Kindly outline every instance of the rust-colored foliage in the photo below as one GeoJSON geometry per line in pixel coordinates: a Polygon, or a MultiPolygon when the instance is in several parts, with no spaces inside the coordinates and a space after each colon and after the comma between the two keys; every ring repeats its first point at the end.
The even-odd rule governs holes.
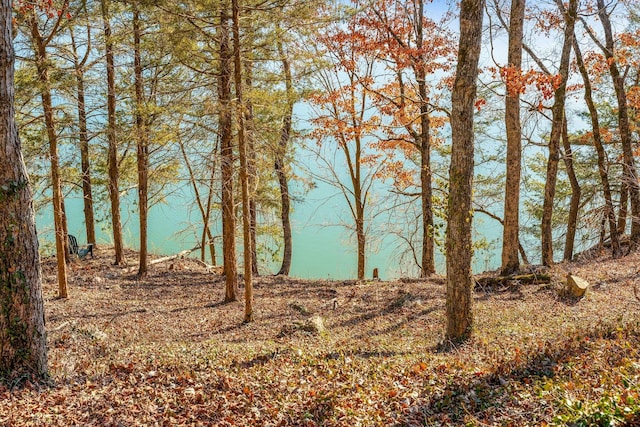
{"type": "Polygon", "coordinates": [[[63,1],[62,4],[53,0],[16,0],[14,3],[14,9],[21,13],[25,13],[31,10],[36,9],[45,12],[50,19],[56,16],[60,17],[64,14],[66,19],[70,19],[71,15],[67,9],[68,7],[68,1],[63,1]]]}
{"type": "MultiPolygon", "coordinates": [[[[451,72],[456,50],[455,39],[441,24],[428,18],[428,12],[418,21],[420,1],[401,3],[389,0],[379,0],[371,7],[362,8],[362,12],[355,18],[353,25],[358,35],[355,47],[362,54],[373,54],[378,61],[376,72],[383,79],[363,79],[359,82],[369,91],[372,102],[381,116],[379,127],[379,139],[371,145],[383,152],[386,159],[385,168],[379,171],[379,177],[392,178],[396,187],[403,190],[410,186],[419,186],[419,170],[407,168],[406,159],[417,160],[422,142],[421,115],[428,114],[430,122],[430,146],[437,146],[441,141],[437,132],[449,121],[446,114],[431,114],[437,109],[443,91],[449,91],[452,83],[451,72]],[[419,88],[421,78],[425,83],[425,93],[421,94],[419,88]],[[420,40],[419,32],[428,35],[420,40]]],[[[353,1],[356,7],[364,5],[359,1],[353,1]]]]}
{"type": "Polygon", "coordinates": [[[490,67],[488,70],[496,77],[500,77],[504,83],[508,93],[513,96],[517,94],[524,94],[529,91],[534,87],[541,97],[537,107],[539,111],[545,108],[543,102],[553,99],[555,90],[560,86],[562,79],[559,74],[549,74],[534,69],[522,70],[507,66],[502,67],[490,67]]]}
{"type": "Polygon", "coordinates": [[[335,141],[339,148],[344,149],[352,142],[376,131],[380,123],[380,117],[375,115],[365,114],[367,106],[367,92],[364,88],[372,82],[372,54],[367,55],[367,38],[362,34],[358,33],[353,25],[349,25],[347,29],[337,29],[320,37],[319,40],[325,51],[334,61],[333,70],[327,74],[322,89],[310,95],[309,101],[321,110],[312,121],[314,128],[312,135],[319,145],[328,139],[335,141]],[[340,78],[341,74],[347,76],[343,82],[340,78]]]}

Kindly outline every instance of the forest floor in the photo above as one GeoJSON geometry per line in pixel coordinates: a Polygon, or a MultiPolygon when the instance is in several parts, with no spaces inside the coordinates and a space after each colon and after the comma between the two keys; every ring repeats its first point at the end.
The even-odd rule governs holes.
{"type": "MultiPolygon", "coordinates": [[[[223,304],[224,280],[194,260],[178,260],[152,266],[147,279],[137,281],[131,268],[111,266],[113,251],[102,247],[93,259],[74,262],[70,270],[69,299],[58,299],[53,259],[44,260],[44,291],[51,380],[47,386],[17,378],[15,386],[0,386],[0,426],[86,426],[191,425],[250,426],[505,425],[640,425],[640,303],[634,296],[634,286],[640,285],[638,253],[615,261],[606,255],[570,264],[560,264],[551,268],[552,284],[474,290],[474,337],[460,346],[441,346],[445,325],[445,288],[443,278],[387,282],[315,281],[272,276],[255,278],[255,322],[243,325],[243,302],[223,304]],[[584,298],[577,300],[558,296],[569,270],[593,284],[584,298]]],[[[136,253],[127,252],[129,266],[136,266],[136,253]]]]}

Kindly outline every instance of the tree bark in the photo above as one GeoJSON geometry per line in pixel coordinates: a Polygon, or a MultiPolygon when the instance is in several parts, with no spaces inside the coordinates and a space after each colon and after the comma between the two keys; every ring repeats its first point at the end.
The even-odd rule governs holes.
{"type": "Polygon", "coordinates": [[[101,8],[105,40],[106,66],[107,88],[107,100],[108,120],[107,127],[108,149],[108,189],[111,205],[111,216],[115,255],[114,265],[125,265],[120,206],[119,181],[118,148],[116,136],[116,105],[115,82],[115,71],[113,45],[111,34],[110,18],[109,13],[109,0],[101,0],[101,8]]]}
{"type": "Polygon", "coordinates": [[[629,201],[628,198],[629,193],[628,190],[628,186],[622,181],[620,191],[620,196],[618,216],[618,231],[619,235],[624,235],[626,231],[627,225],[627,218],[629,201]]]}
{"type": "Polygon", "coordinates": [[[290,200],[287,175],[285,168],[285,158],[291,134],[293,110],[294,105],[293,96],[293,86],[291,70],[289,60],[285,52],[281,41],[278,41],[278,51],[280,56],[283,69],[287,103],[286,104],[280,135],[279,144],[276,150],[274,163],[274,167],[278,178],[281,200],[281,219],[283,238],[283,256],[282,263],[277,275],[289,275],[292,258],[292,234],[290,218],[290,200]]]}
{"type": "Polygon", "coordinates": [[[446,305],[447,321],[446,338],[452,340],[460,340],[465,338],[471,333],[472,325],[471,297],[473,281],[471,268],[472,248],[471,232],[472,220],[472,188],[474,159],[473,111],[477,88],[476,83],[481,45],[483,16],[485,0],[462,0],[460,7],[460,38],[456,73],[452,95],[452,112],[451,117],[452,139],[452,150],[449,174],[450,189],[448,199],[448,221],[446,239],[446,255],[447,277],[446,305]]]}
{"type": "MultiPolygon", "coordinates": [[[[257,234],[258,230],[257,217],[257,202],[256,198],[257,190],[257,179],[255,143],[256,137],[253,104],[251,97],[244,95],[244,129],[246,144],[249,197],[250,232],[251,242],[252,268],[253,275],[259,276],[259,269],[257,249],[257,234]]],[[[242,58],[243,71],[246,88],[246,92],[251,93],[253,86],[253,65],[254,61],[249,57],[250,51],[249,51],[246,58],[242,58]]],[[[246,22],[251,22],[251,9],[247,9],[245,17],[246,22]]]]}
{"type": "Polygon", "coordinates": [[[549,266],[553,264],[553,244],[552,225],[553,205],[555,197],[559,156],[560,141],[563,127],[565,107],[565,97],[570,61],[570,56],[572,45],[578,0],[570,0],[568,9],[565,14],[564,40],[560,60],[559,73],[561,81],[554,93],[554,104],[552,108],[552,125],[549,143],[549,150],[541,226],[542,265],[549,266]]]}
{"type": "Polygon", "coordinates": [[[628,108],[624,83],[624,77],[618,68],[615,52],[614,41],[611,24],[606,8],[604,0],[597,0],[598,14],[604,31],[605,39],[605,45],[603,50],[609,66],[609,70],[613,83],[616,94],[618,105],[618,123],[621,142],[623,151],[625,184],[628,186],[629,197],[631,202],[631,225],[630,250],[635,250],[640,243],[640,185],[638,181],[638,175],[635,165],[631,134],[628,113],[628,108]]]}
{"type": "MultiPolygon", "coordinates": [[[[366,236],[364,220],[364,204],[358,195],[355,204],[356,202],[356,225],[357,247],[357,274],[358,280],[363,280],[365,277],[365,270],[366,254],[365,250],[366,246],[366,236]]],[[[355,193],[358,194],[360,190],[355,193]]]]}
{"type": "MultiPolygon", "coordinates": [[[[521,162],[521,153],[522,149],[521,138],[520,101],[520,81],[515,87],[511,87],[507,79],[505,115],[505,120],[507,139],[506,177],[505,190],[504,219],[501,275],[515,274],[520,269],[519,252],[519,218],[520,196],[521,162]]],[[[521,73],[525,0],[512,0],[510,18],[508,57],[508,65],[519,78],[521,73]]]]}
{"type": "Polygon", "coordinates": [[[568,217],[566,238],[563,259],[567,261],[571,261],[573,257],[574,248],[581,194],[581,189],[573,165],[573,154],[569,139],[567,125],[567,121],[565,118],[563,125],[562,137],[564,152],[563,158],[569,179],[572,191],[570,202],[570,208],[568,217]]]}
{"type": "MultiPolygon", "coordinates": [[[[362,281],[365,277],[366,251],[366,240],[365,221],[364,217],[367,195],[365,191],[363,195],[361,160],[362,156],[362,140],[361,135],[354,135],[354,150],[353,157],[350,149],[347,144],[343,144],[341,148],[344,153],[353,190],[353,202],[348,201],[352,216],[355,222],[357,257],[357,279],[362,281]]],[[[354,96],[352,92],[351,96],[354,96]]]]}
{"type": "Polygon", "coordinates": [[[245,116],[243,98],[242,66],[240,46],[240,40],[239,19],[240,9],[239,0],[232,0],[232,17],[233,39],[234,63],[234,74],[237,109],[238,133],[238,142],[240,162],[240,172],[242,203],[243,232],[244,254],[244,277],[245,309],[244,322],[247,323],[253,321],[253,311],[252,262],[253,258],[251,228],[251,217],[250,206],[247,146],[245,137],[244,120],[245,116]]]}
{"type": "MultiPolygon", "coordinates": [[[[77,46],[74,35],[73,27],[70,27],[70,34],[77,88],[77,100],[79,139],[81,159],[83,200],[86,236],[87,243],[96,244],[95,220],[93,203],[90,160],[89,153],[89,143],[85,94],[84,67],[91,51],[90,47],[88,46],[82,60],[79,59],[77,46]]],[[[89,28],[86,34],[90,34],[89,28]]]]}
{"type": "MultiPolygon", "coordinates": [[[[421,277],[427,277],[435,273],[434,240],[434,223],[432,203],[432,183],[431,162],[430,158],[431,150],[430,130],[431,126],[428,107],[428,98],[424,59],[421,57],[414,65],[420,102],[420,125],[419,146],[421,167],[420,171],[422,222],[422,235],[421,277]]],[[[424,1],[420,0],[418,3],[417,31],[416,50],[421,51],[423,47],[424,39],[423,29],[424,1]]]]}
{"type": "Polygon", "coordinates": [[[605,201],[605,215],[609,225],[611,241],[612,257],[619,258],[622,254],[619,238],[619,229],[616,220],[610,183],[608,173],[607,157],[602,140],[600,132],[600,127],[597,109],[593,100],[591,83],[588,72],[584,63],[580,48],[576,40],[574,38],[573,46],[576,57],[577,64],[583,80],[584,86],[584,98],[589,111],[593,136],[593,142],[596,149],[598,160],[598,170],[602,184],[605,201]]]}
{"type": "MultiPolygon", "coordinates": [[[[366,240],[365,219],[364,217],[368,193],[363,187],[362,176],[362,149],[363,142],[361,133],[357,132],[353,137],[354,144],[352,153],[351,149],[346,142],[348,138],[342,137],[344,142],[341,146],[341,151],[343,151],[353,190],[353,200],[352,202],[347,199],[355,224],[357,244],[357,279],[362,281],[365,277],[366,251],[366,240]]],[[[364,110],[357,112],[355,104],[356,103],[355,92],[351,88],[350,99],[352,103],[350,117],[354,129],[362,122],[364,110]]],[[[353,88],[355,81],[355,75],[349,74],[350,84],[353,88]]],[[[361,105],[366,105],[366,93],[362,94],[361,105]]]]}
{"type": "Polygon", "coordinates": [[[220,104],[220,114],[221,166],[222,192],[221,202],[222,206],[223,248],[225,283],[225,302],[237,301],[237,274],[235,240],[235,219],[233,185],[234,173],[234,159],[232,139],[231,90],[231,70],[232,54],[229,44],[228,4],[226,2],[221,6],[219,31],[220,55],[220,70],[218,80],[218,100],[220,104]]]}
{"type": "Polygon", "coordinates": [[[363,194],[361,168],[362,146],[362,140],[361,135],[354,136],[354,148],[353,159],[351,156],[351,151],[345,143],[342,147],[342,151],[344,152],[353,189],[353,204],[349,203],[352,215],[355,222],[357,245],[357,279],[362,281],[365,277],[366,251],[366,236],[364,215],[365,211],[367,194],[363,194]]]}
{"type": "Polygon", "coordinates": [[[139,215],[140,241],[138,278],[147,276],[148,266],[148,225],[148,175],[149,163],[148,144],[149,138],[146,123],[143,71],[141,61],[141,47],[140,47],[142,35],[140,25],[139,9],[136,1],[132,1],[133,15],[134,63],[135,97],[136,110],[135,114],[137,147],[137,160],[139,215]]]}
{"type": "MultiPolygon", "coordinates": [[[[213,153],[214,160],[211,169],[207,197],[207,202],[203,217],[203,228],[204,226],[203,234],[204,236],[205,230],[208,237],[208,244],[212,266],[217,266],[215,243],[211,228],[209,224],[212,210],[213,197],[214,193],[215,171],[216,164],[215,160],[218,153],[218,147],[217,143],[213,153]]],[[[204,260],[204,252],[203,254],[203,262],[204,260]]]]}
{"type": "Polygon", "coordinates": [[[0,254],[0,360],[0,378],[10,380],[26,375],[32,375],[39,380],[47,377],[47,353],[40,262],[31,191],[21,151],[21,146],[15,121],[14,100],[14,66],[15,56],[12,43],[12,1],[3,0],[0,4],[0,165],[0,243],[2,247],[0,254]]]}
{"type": "Polygon", "coordinates": [[[42,86],[41,97],[49,146],[49,151],[51,167],[51,181],[53,197],[53,210],[57,265],[58,294],[60,298],[68,298],[67,272],[68,246],[64,210],[64,203],[59,172],[58,143],[54,117],[48,65],[48,56],[46,50],[47,42],[40,32],[36,13],[32,10],[29,17],[32,40],[34,48],[38,78],[42,86]]]}

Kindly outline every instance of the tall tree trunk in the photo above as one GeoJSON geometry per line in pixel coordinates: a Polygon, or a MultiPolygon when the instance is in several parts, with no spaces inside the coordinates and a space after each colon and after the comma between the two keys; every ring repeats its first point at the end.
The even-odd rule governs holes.
{"type": "Polygon", "coordinates": [[[367,198],[367,193],[363,194],[361,161],[362,157],[362,139],[360,135],[356,135],[354,139],[355,144],[354,148],[353,159],[351,156],[351,152],[349,148],[346,144],[342,146],[342,151],[344,152],[350,176],[353,189],[353,203],[349,202],[350,207],[355,223],[357,243],[357,279],[362,281],[365,277],[366,253],[366,241],[365,220],[364,216],[367,198]]]}
{"type": "Polygon", "coordinates": [[[39,80],[42,86],[41,91],[41,97],[49,143],[49,151],[51,166],[51,181],[53,197],[53,206],[55,241],[56,246],[58,293],[60,298],[68,298],[67,273],[66,263],[68,255],[67,246],[67,238],[64,211],[64,203],[59,173],[59,164],[57,142],[57,135],[54,118],[48,64],[48,56],[46,50],[47,41],[43,37],[39,30],[37,17],[34,10],[30,12],[30,26],[36,61],[36,66],[39,80]]]}
{"type": "Polygon", "coordinates": [[[108,189],[111,205],[111,214],[112,228],[115,251],[115,256],[114,265],[125,265],[120,208],[119,179],[118,150],[116,135],[116,109],[115,76],[114,56],[109,13],[109,0],[101,0],[101,9],[104,29],[107,79],[107,100],[108,120],[107,127],[108,149],[108,189]]]}
{"type": "Polygon", "coordinates": [[[625,234],[627,226],[627,219],[629,200],[629,194],[628,187],[623,181],[621,184],[618,217],[618,222],[617,226],[619,235],[625,234]]]}
{"type": "Polygon", "coordinates": [[[573,46],[576,57],[577,64],[583,80],[584,86],[584,98],[590,114],[591,125],[594,145],[596,149],[598,160],[598,170],[602,184],[605,201],[605,216],[608,222],[611,240],[612,256],[616,258],[622,255],[619,239],[619,232],[614,209],[611,187],[609,182],[607,158],[600,132],[600,128],[597,108],[593,100],[591,82],[578,44],[574,37],[573,46]]]}
{"type": "Polygon", "coordinates": [[[147,252],[148,240],[148,171],[149,167],[148,142],[148,133],[146,123],[146,114],[144,94],[144,88],[143,71],[141,61],[141,35],[139,10],[136,0],[132,1],[133,13],[134,62],[135,93],[136,113],[135,113],[137,145],[137,162],[140,240],[139,261],[138,277],[146,277],[148,269],[148,256],[147,252]]]}
{"type": "Polygon", "coordinates": [[[69,239],[68,224],[66,212],[66,209],[63,192],[61,190],[61,204],[60,202],[62,220],[63,236],[64,236],[63,243],[66,264],[71,264],[71,251],[69,239]]]}
{"type": "Polygon", "coordinates": [[[229,44],[229,29],[228,2],[221,5],[219,33],[220,53],[220,70],[218,80],[218,100],[220,104],[220,125],[219,123],[221,145],[222,213],[223,239],[223,248],[225,283],[225,302],[237,301],[237,274],[235,240],[235,219],[233,185],[234,173],[234,159],[232,139],[231,84],[231,70],[232,54],[229,44]]]}
{"type": "MultiPolygon", "coordinates": [[[[82,60],[79,59],[78,50],[73,31],[73,27],[70,27],[71,44],[73,55],[77,89],[77,100],[79,139],[81,159],[83,201],[86,235],[86,241],[95,245],[96,241],[95,222],[92,191],[91,172],[89,152],[89,143],[85,97],[84,67],[89,57],[91,50],[88,46],[82,60]]],[[[90,34],[89,28],[86,34],[90,34]]]]}
{"type": "Polygon", "coordinates": [[[15,56],[12,43],[12,1],[3,0],[0,4],[0,165],[0,243],[2,247],[0,254],[0,304],[2,308],[0,315],[0,378],[11,379],[30,374],[41,380],[47,376],[47,353],[40,262],[31,191],[21,151],[21,146],[15,121],[14,102],[14,64],[15,56]]]}
{"type": "MultiPolygon", "coordinates": [[[[258,230],[257,217],[257,203],[256,199],[257,189],[257,185],[256,154],[255,150],[256,132],[254,117],[253,103],[250,95],[253,88],[253,70],[254,58],[251,57],[251,51],[247,51],[246,57],[242,59],[243,74],[246,90],[249,95],[244,95],[244,127],[246,144],[249,193],[250,232],[251,242],[252,266],[252,273],[257,276],[259,275],[259,268],[257,252],[257,234],[258,230]]],[[[252,9],[250,8],[245,11],[244,18],[246,22],[252,22],[252,9]]]]}
{"type": "MultiPolygon", "coordinates": [[[[415,69],[420,106],[420,127],[419,144],[421,167],[420,171],[421,193],[422,225],[422,245],[421,268],[421,277],[427,277],[435,273],[434,240],[434,222],[432,204],[432,177],[430,156],[431,152],[430,129],[431,125],[428,108],[428,99],[424,60],[421,56],[416,65],[415,69]]],[[[416,17],[417,31],[416,50],[422,51],[424,40],[423,28],[424,0],[418,0],[418,16],[416,17]]]]}
{"type": "Polygon", "coordinates": [[[447,320],[446,337],[451,340],[465,339],[471,332],[472,324],[471,297],[473,281],[471,268],[472,248],[471,230],[472,224],[472,188],[474,159],[473,111],[477,88],[476,83],[481,45],[483,12],[485,0],[462,0],[460,6],[460,37],[456,73],[452,94],[451,126],[452,130],[452,150],[449,174],[450,189],[448,199],[448,221],[446,239],[446,264],[447,268],[446,287],[446,306],[447,320]]]}
{"type": "MultiPolygon", "coordinates": [[[[362,139],[360,134],[354,137],[354,151],[353,155],[347,144],[343,144],[341,147],[345,157],[353,190],[353,201],[348,200],[350,210],[355,223],[355,227],[357,243],[357,279],[362,281],[365,277],[366,250],[365,209],[367,201],[367,193],[365,189],[363,194],[361,161],[362,159],[362,139]]],[[[365,105],[365,99],[366,95],[363,96],[362,105],[365,105]]],[[[353,100],[354,95],[352,91],[351,95],[353,100]]],[[[355,127],[356,120],[352,123],[355,127]]],[[[354,80],[350,81],[353,85],[354,80]]],[[[359,119],[363,118],[360,115],[359,119]]]]}
{"type": "Polygon", "coordinates": [[[280,275],[289,275],[292,258],[292,234],[290,218],[290,200],[287,175],[285,168],[285,158],[291,134],[293,110],[294,105],[293,94],[293,84],[290,63],[280,39],[277,43],[283,69],[285,84],[287,104],[282,123],[279,142],[275,155],[274,166],[278,178],[281,200],[281,220],[283,236],[283,257],[281,266],[277,274],[280,275]]]}
{"type": "MultiPolygon", "coordinates": [[[[501,274],[506,275],[516,273],[520,269],[519,254],[519,218],[520,196],[521,162],[521,153],[522,149],[521,138],[520,101],[520,82],[518,81],[514,87],[509,84],[515,83],[507,80],[505,115],[505,120],[507,139],[506,175],[503,236],[501,274]]],[[[513,75],[520,77],[522,66],[523,30],[524,22],[525,0],[512,0],[511,5],[509,32],[508,67],[513,70],[513,75]]]]}
{"type": "Polygon", "coordinates": [[[244,322],[247,323],[253,321],[253,317],[252,256],[251,219],[250,206],[247,146],[245,137],[244,120],[245,116],[243,98],[242,66],[240,46],[239,13],[240,8],[239,0],[232,0],[232,16],[234,59],[234,74],[237,109],[238,133],[238,141],[240,164],[240,173],[242,200],[243,234],[244,252],[244,271],[245,311],[244,322]]]}
{"type": "MultiPolygon", "coordinates": [[[[434,240],[434,223],[432,199],[431,142],[431,120],[429,114],[429,105],[428,90],[426,78],[426,61],[431,60],[426,58],[423,49],[425,39],[424,32],[424,0],[413,1],[413,17],[415,25],[415,48],[410,47],[411,42],[405,43],[399,34],[394,31],[388,23],[386,29],[395,42],[404,49],[415,51],[411,54],[411,66],[416,77],[418,90],[420,117],[419,124],[420,130],[416,131],[413,123],[405,123],[405,129],[411,137],[420,157],[420,178],[421,226],[422,230],[421,255],[420,261],[416,261],[420,268],[420,277],[426,277],[435,273],[434,240]]],[[[404,109],[406,100],[404,79],[402,70],[397,70],[397,81],[399,86],[398,109],[404,109]]],[[[387,22],[387,17],[382,13],[374,9],[375,13],[381,22],[387,22]]]]}
{"type": "Polygon", "coordinates": [[[598,13],[603,29],[605,37],[605,45],[603,50],[609,66],[609,70],[613,83],[616,94],[618,105],[618,123],[621,142],[623,151],[625,184],[628,186],[629,197],[631,202],[631,226],[630,249],[635,250],[640,243],[640,185],[638,181],[638,175],[635,165],[631,134],[628,113],[628,108],[624,83],[625,76],[621,75],[615,55],[614,41],[611,24],[606,8],[604,0],[597,0],[598,13]]]}
{"type": "MultiPolygon", "coordinates": [[[[430,125],[430,120],[424,104],[421,108],[420,160],[421,164],[420,174],[421,190],[422,234],[421,277],[428,277],[435,273],[434,240],[434,225],[432,201],[432,179],[430,155],[430,137],[429,133],[430,125]]],[[[424,90],[425,96],[427,91],[420,87],[426,85],[419,83],[419,91],[424,90]]]]}
{"type": "Polygon", "coordinates": [[[573,153],[570,144],[566,118],[563,122],[562,140],[564,151],[563,158],[569,179],[572,191],[570,202],[570,207],[567,225],[567,229],[563,259],[567,261],[571,261],[573,257],[574,248],[581,194],[581,189],[573,165],[573,153]]]}
{"type": "Polygon", "coordinates": [[[211,228],[209,224],[211,215],[214,191],[215,175],[215,159],[218,153],[218,147],[217,143],[213,153],[214,161],[211,168],[210,175],[207,198],[207,202],[203,219],[203,224],[206,231],[206,235],[208,236],[208,240],[207,244],[209,248],[211,263],[212,266],[217,266],[215,243],[211,228]]]}
{"type": "Polygon", "coordinates": [[[553,264],[553,248],[552,223],[553,205],[555,197],[560,143],[563,126],[565,107],[565,97],[572,45],[578,0],[570,0],[568,9],[565,13],[565,19],[564,40],[560,59],[559,74],[561,78],[561,82],[554,92],[554,104],[552,108],[552,125],[549,143],[549,150],[541,226],[542,265],[549,266],[553,264]]]}
{"type": "MultiPolygon", "coordinates": [[[[259,269],[257,253],[257,210],[256,195],[257,191],[255,142],[256,136],[256,132],[254,120],[253,104],[250,96],[244,96],[244,114],[245,134],[247,158],[247,167],[249,191],[249,204],[250,230],[252,257],[252,273],[257,276],[259,275],[259,269]]],[[[246,89],[249,93],[253,86],[253,74],[252,61],[248,59],[243,59],[243,67],[245,78],[246,89]]]]}
{"type": "MultiPolygon", "coordinates": [[[[203,208],[200,213],[203,214],[203,228],[201,236],[201,261],[205,262],[205,256],[206,250],[208,247],[212,266],[216,266],[216,254],[214,242],[214,238],[209,223],[209,219],[211,211],[211,207],[209,201],[212,199],[208,198],[208,201],[206,211],[203,208]]],[[[197,185],[194,180],[194,185],[197,185]]],[[[200,206],[203,203],[199,202],[200,206]]]]}
{"type": "Polygon", "coordinates": [[[360,198],[356,198],[356,211],[357,215],[356,220],[357,252],[357,274],[358,280],[364,280],[365,276],[366,251],[366,236],[364,220],[364,203],[362,203],[360,198]]]}

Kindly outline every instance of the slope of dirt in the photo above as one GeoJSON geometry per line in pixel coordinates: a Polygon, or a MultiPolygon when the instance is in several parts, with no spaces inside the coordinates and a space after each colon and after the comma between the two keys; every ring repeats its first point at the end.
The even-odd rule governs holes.
{"type": "MultiPolygon", "coordinates": [[[[100,247],[94,258],[71,265],[69,299],[58,299],[53,260],[44,260],[44,289],[51,377],[50,386],[35,385],[22,378],[0,388],[0,426],[143,425],[367,426],[372,425],[487,425],[602,424],[606,421],[640,423],[640,304],[633,296],[634,285],[640,285],[638,254],[616,260],[605,257],[553,267],[551,285],[522,285],[476,292],[474,337],[462,346],[442,346],[445,297],[444,280],[383,282],[315,281],[276,277],[255,278],[255,323],[243,324],[243,302],[222,304],[224,280],[193,260],[178,260],[152,266],[149,277],[137,281],[131,268],[111,266],[112,250],[100,247]],[[585,298],[576,301],[559,297],[557,292],[569,271],[593,283],[585,298]]],[[[136,253],[127,253],[129,265],[136,265],[136,253]]]]}

